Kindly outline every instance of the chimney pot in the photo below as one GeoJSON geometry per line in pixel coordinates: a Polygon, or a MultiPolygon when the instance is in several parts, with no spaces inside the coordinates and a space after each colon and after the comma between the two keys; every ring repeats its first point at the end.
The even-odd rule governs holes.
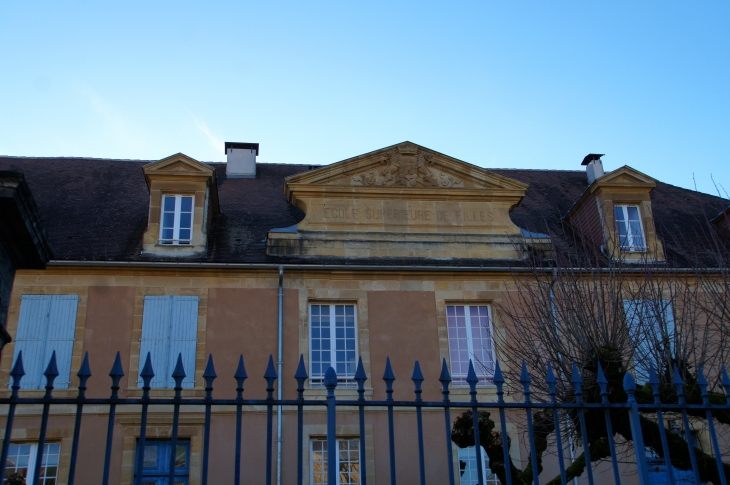
{"type": "Polygon", "coordinates": [[[601,177],[605,174],[603,167],[601,158],[605,154],[589,154],[582,160],[582,165],[586,166],[586,170],[589,186],[597,179],[601,177]]]}
{"type": "Polygon", "coordinates": [[[226,173],[228,178],[256,178],[256,158],[259,153],[259,143],[225,142],[225,152],[227,156],[227,160],[226,173]]]}

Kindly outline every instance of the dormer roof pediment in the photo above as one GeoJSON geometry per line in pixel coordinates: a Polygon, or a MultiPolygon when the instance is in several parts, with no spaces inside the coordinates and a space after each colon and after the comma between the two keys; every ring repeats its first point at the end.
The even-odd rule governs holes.
{"type": "Polygon", "coordinates": [[[529,185],[410,142],[398,144],[355,157],[287,178],[285,182],[285,191],[290,201],[294,204],[299,192],[310,194],[320,191],[330,196],[337,194],[356,194],[366,197],[370,194],[384,196],[399,197],[417,196],[428,199],[439,199],[446,196],[453,197],[505,196],[522,198],[529,185]]]}
{"type": "Polygon", "coordinates": [[[142,168],[149,187],[150,183],[150,177],[161,177],[166,178],[171,177],[212,177],[214,174],[214,169],[208,165],[198,161],[182,153],[178,153],[141,167],[142,168]]]}
{"type": "Polygon", "coordinates": [[[611,172],[596,180],[591,188],[594,191],[600,188],[629,188],[633,189],[640,188],[652,190],[656,185],[657,180],[628,166],[623,166],[611,172]]]}

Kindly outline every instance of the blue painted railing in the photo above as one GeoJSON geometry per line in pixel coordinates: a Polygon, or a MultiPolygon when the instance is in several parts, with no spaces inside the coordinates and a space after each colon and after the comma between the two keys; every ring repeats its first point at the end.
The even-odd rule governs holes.
{"type": "MultiPolygon", "coordinates": [[[[359,411],[360,479],[363,485],[367,483],[365,432],[366,409],[387,408],[390,483],[396,485],[394,408],[416,408],[420,485],[426,484],[422,409],[441,408],[444,414],[445,447],[449,484],[454,485],[451,408],[471,409],[475,444],[480,442],[478,416],[480,410],[495,409],[499,411],[502,437],[507,437],[506,409],[525,411],[532,470],[538,470],[532,410],[553,410],[556,450],[564,450],[559,411],[577,412],[583,443],[589,443],[585,414],[586,410],[603,410],[610,450],[614,482],[620,485],[621,479],[613,436],[611,410],[628,410],[640,485],[651,484],[640,424],[640,413],[650,413],[656,416],[669,483],[675,485],[663,415],[667,411],[681,414],[685,431],[690,429],[688,411],[706,413],[708,431],[721,485],[728,485],[712,412],[730,412],[730,380],[723,366],[721,383],[725,392],[725,404],[711,404],[706,379],[699,368],[697,383],[701,390],[702,404],[687,404],[684,392],[684,384],[675,366],[672,384],[676,387],[677,403],[661,403],[657,374],[651,369],[649,384],[653,390],[654,404],[639,404],[635,397],[636,385],[630,372],[625,374],[623,386],[628,398],[626,403],[608,402],[608,382],[599,363],[596,382],[600,388],[601,403],[584,403],[581,376],[574,363],[571,381],[575,402],[558,402],[556,388],[558,382],[549,363],[546,371],[550,402],[534,402],[531,397],[531,379],[524,363],[519,381],[523,388],[523,402],[504,402],[505,380],[497,362],[493,380],[496,387],[497,402],[479,402],[477,396],[478,379],[471,361],[467,380],[471,400],[457,403],[449,399],[451,378],[444,359],[440,377],[443,399],[439,401],[423,401],[421,385],[424,379],[417,360],[412,377],[415,397],[413,401],[393,400],[395,376],[388,358],[383,377],[386,387],[386,400],[365,400],[365,384],[368,379],[360,359],[355,376],[358,396],[356,400],[336,399],[335,392],[338,382],[335,370],[330,367],[323,378],[327,393],[325,400],[304,400],[305,382],[308,378],[302,356],[294,377],[297,382],[297,400],[274,400],[274,385],[278,377],[271,356],[265,374],[267,397],[263,399],[243,399],[244,382],[248,377],[241,355],[234,377],[237,383],[235,399],[213,399],[213,384],[217,375],[210,355],[204,372],[205,398],[182,398],[182,381],[186,376],[180,355],[172,375],[175,382],[174,398],[151,398],[150,383],[155,375],[149,354],[140,374],[143,384],[141,398],[119,398],[120,380],[124,375],[119,352],[109,375],[112,381],[110,398],[86,398],[87,382],[91,375],[87,353],[77,374],[79,380],[78,395],[74,398],[53,397],[54,381],[59,375],[54,351],[45,372],[46,392],[42,398],[19,397],[20,383],[25,374],[21,351],[11,371],[12,382],[10,398],[0,398],[0,405],[8,406],[4,439],[0,459],[0,477],[4,477],[17,405],[43,405],[42,410],[33,485],[38,485],[51,405],[76,405],[76,411],[68,480],[69,485],[74,485],[79,451],[80,430],[84,405],[108,405],[109,409],[102,484],[108,485],[109,480],[116,407],[120,405],[141,405],[140,433],[136,457],[136,470],[142,470],[149,405],[172,405],[173,417],[171,451],[176,449],[181,406],[205,406],[201,484],[207,485],[210,442],[211,406],[233,406],[236,411],[234,485],[241,485],[241,447],[243,406],[265,406],[267,410],[266,446],[266,485],[272,484],[273,410],[275,406],[295,406],[297,410],[297,484],[303,483],[303,430],[304,408],[325,406],[327,410],[327,445],[328,485],[337,484],[336,461],[336,420],[338,407],[357,407],[359,411]]],[[[502,439],[506,485],[512,485],[508,439],[502,439]]],[[[689,439],[688,448],[695,484],[701,484],[694,444],[689,439]]],[[[485,479],[480,446],[474,446],[479,484],[483,484],[485,479]]],[[[558,462],[562,485],[567,485],[565,459],[559,451],[558,462]]],[[[595,485],[589,453],[585,454],[588,485],[595,485]]],[[[174,485],[175,453],[171,453],[169,484],[174,485]]],[[[135,475],[135,485],[142,485],[142,472],[135,475]]],[[[539,485],[538,473],[533,473],[533,484],[539,485]]]]}

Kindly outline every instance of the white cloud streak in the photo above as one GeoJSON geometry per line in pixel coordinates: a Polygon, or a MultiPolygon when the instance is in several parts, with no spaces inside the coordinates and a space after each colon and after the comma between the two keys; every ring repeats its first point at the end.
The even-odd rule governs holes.
{"type": "Polygon", "coordinates": [[[205,121],[199,118],[192,113],[188,110],[191,117],[196,127],[206,138],[208,142],[212,148],[214,152],[219,152],[224,144],[223,139],[213,134],[205,122],[205,121]]]}

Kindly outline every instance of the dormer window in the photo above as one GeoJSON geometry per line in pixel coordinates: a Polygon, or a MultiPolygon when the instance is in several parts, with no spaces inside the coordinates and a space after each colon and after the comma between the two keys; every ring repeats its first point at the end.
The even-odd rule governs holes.
{"type": "Polygon", "coordinates": [[[614,205],[614,212],[618,234],[620,247],[622,251],[642,252],[646,251],[646,245],[639,207],[632,205],[614,205]]]}
{"type": "Polygon", "coordinates": [[[183,245],[190,245],[192,236],[194,199],[194,196],[176,195],[164,195],[163,199],[161,220],[162,219],[159,242],[160,244],[183,245]]]}

